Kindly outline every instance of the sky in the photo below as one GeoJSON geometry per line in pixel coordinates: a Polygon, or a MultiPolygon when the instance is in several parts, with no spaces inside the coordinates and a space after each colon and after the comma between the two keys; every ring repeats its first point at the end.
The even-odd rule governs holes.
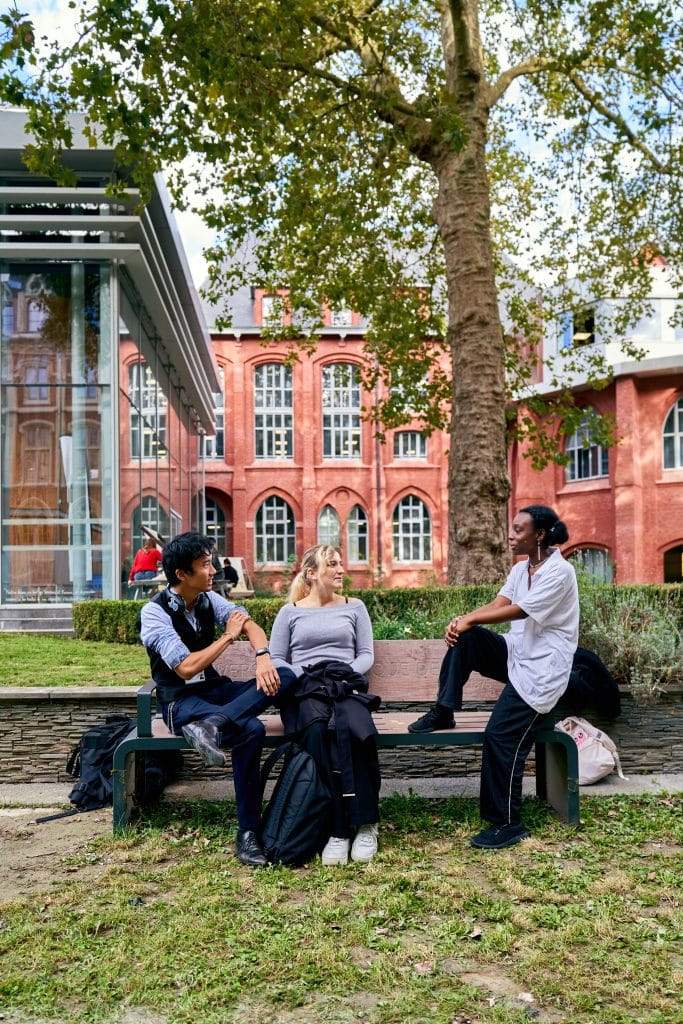
{"type": "MultiPolygon", "coordinates": [[[[16,0],[16,4],[20,11],[28,15],[33,21],[37,40],[44,36],[50,39],[58,38],[65,44],[75,37],[76,14],[69,6],[69,0],[16,0]]],[[[203,256],[203,249],[211,243],[212,235],[197,215],[187,212],[175,211],[175,216],[195,285],[198,289],[206,278],[206,262],[203,256]]]]}

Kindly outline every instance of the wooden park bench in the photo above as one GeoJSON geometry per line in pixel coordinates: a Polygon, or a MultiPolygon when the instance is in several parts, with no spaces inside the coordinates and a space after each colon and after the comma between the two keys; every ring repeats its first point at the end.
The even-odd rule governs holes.
{"type": "MultiPolygon", "coordinates": [[[[375,640],[375,663],[369,674],[370,690],[382,697],[383,706],[374,716],[378,731],[378,747],[418,746],[435,747],[481,745],[490,714],[489,710],[467,710],[467,704],[475,695],[477,704],[494,702],[503,687],[500,683],[472,674],[464,691],[465,710],[456,714],[455,729],[419,734],[409,733],[407,727],[419,712],[396,709],[397,705],[431,704],[435,696],[440,665],[445,651],[443,640],[375,640]]],[[[134,812],[144,801],[144,776],[136,762],[136,753],[150,751],[181,750],[189,747],[184,738],[172,735],[160,715],[153,715],[154,682],[149,681],[137,693],[137,727],[119,745],[114,756],[113,823],[115,832],[123,830],[129,823],[134,812]]],[[[578,751],[573,739],[565,733],[553,730],[553,718],[549,717],[536,738],[536,794],[550,804],[561,818],[572,825],[579,825],[578,751]]],[[[231,646],[215,665],[219,671],[236,679],[252,678],[254,673],[254,655],[249,643],[242,641],[231,646]]],[[[284,738],[280,715],[276,713],[261,716],[266,728],[265,746],[277,746],[284,738]]]]}

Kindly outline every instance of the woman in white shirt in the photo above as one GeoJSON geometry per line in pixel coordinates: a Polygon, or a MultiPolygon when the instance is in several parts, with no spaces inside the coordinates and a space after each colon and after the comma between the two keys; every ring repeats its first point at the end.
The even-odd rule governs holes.
{"type": "Polygon", "coordinates": [[[578,592],[574,570],[554,545],[569,540],[566,527],[553,510],[545,506],[527,506],[514,517],[508,538],[513,555],[525,559],[516,563],[495,599],[489,604],[452,620],[446,630],[447,651],[440,673],[437,702],[427,713],[408,727],[411,732],[428,732],[454,727],[454,712],[462,709],[462,688],[473,670],[506,684],[495,706],[485,733],[481,774],[480,797],[481,816],[492,824],[470,840],[474,846],[487,849],[505,848],[529,836],[521,820],[522,781],[524,764],[544,717],[557,703],[566,690],[578,641],[579,615],[578,592]],[[482,624],[511,623],[510,633],[503,635],[481,628],[482,624]]]}

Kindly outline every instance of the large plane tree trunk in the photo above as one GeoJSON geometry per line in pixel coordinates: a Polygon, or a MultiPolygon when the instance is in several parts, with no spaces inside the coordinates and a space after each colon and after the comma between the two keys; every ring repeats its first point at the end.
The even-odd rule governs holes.
{"type": "Polygon", "coordinates": [[[453,395],[449,468],[449,582],[456,584],[488,582],[501,579],[509,567],[506,538],[507,502],[510,490],[505,449],[505,407],[504,346],[492,254],[489,190],[486,160],[486,145],[488,125],[487,86],[483,72],[475,2],[466,0],[457,6],[462,14],[462,24],[444,22],[444,51],[449,87],[466,132],[466,146],[458,153],[447,147],[433,153],[430,161],[440,183],[433,211],[444,247],[448,301],[448,339],[452,357],[453,395]]]}

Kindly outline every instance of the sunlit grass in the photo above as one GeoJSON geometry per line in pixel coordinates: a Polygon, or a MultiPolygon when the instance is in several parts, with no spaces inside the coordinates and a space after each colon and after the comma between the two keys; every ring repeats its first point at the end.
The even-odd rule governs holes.
{"type": "Polygon", "coordinates": [[[138,686],[149,677],[149,660],[143,647],[94,641],[85,641],[73,638],[16,633],[0,633],[0,659],[4,667],[0,685],[25,687],[36,686],[138,686]]]}
{"type": "Polygon", "coordinates": [[[298,870],[276,867],[253,873],[233,860],[234,810],[230,804],[192,803],[162,807],[126,837],[98,839],[95,849],[106,865],[97,885],[73,884],[47,896],[4,906],[0,918],[0,1012],[33,1015],[43,1021],[119,1021],[129,1009],[135,1021],[282,1024],[364,1021],[368,1024],[402,1024],[408,1022],[518,1024],[529,1019],[607,1024],[671,1024],[680,1019],[683,943],[680,879],[683,872],[683,802],[680,797],[585,798],[583,830],[572,830],[554,820],[536,800],[525,801],[524,813],[534,838],[499,854],[475,851],[466,840],[478,823],[475,803],[465,800],[429,801],[412,796],[383,800],[380,854],[370,865],[325,870],[318,861],[298,870]]]}

